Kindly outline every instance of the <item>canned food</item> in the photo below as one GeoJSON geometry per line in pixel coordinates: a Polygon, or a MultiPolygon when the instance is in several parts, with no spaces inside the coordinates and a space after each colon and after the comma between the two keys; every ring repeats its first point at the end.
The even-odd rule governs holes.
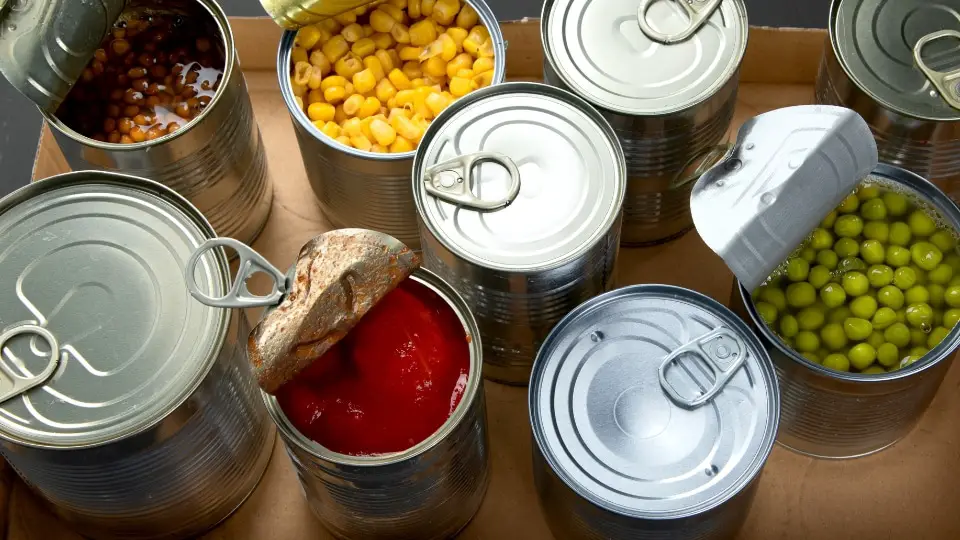
{"type": "Polygon", "coordinates": [[[956,76],[955,50],[960,39],[960,22],[954,14],[960,9],[958,0],[833,0],[829,25],[829,44],[825,49],[816,84],[815,98],[818,103],[833,104],[853,108],[867,120],[876,138],[881,161],[903,167],[929,179],[956,201],[960,199],[960,93],[952,81],[956,76]]]}
{"type": "Polygon", "coordinates": [[[741,0],[654,1],[646,0],[598,0],[592,1],[546,0],[541,19],[541,37],[544,54],[544,81],[569,90],[596,106],[613,127],[623,147],[627,161],[628,185],[624,208],[622,242],[626,245],[640,245],[665,241],[681,235],[692,226],[689,205],[690,191],[698,176],[687,172],[692,163],[717,156],[714,147],[724,142],[734,114],[739,77],[739,68],[746,46],[748,29],[746,8],[741,0]]]}
{"type": "MultiPolygon", "coordinates": [[[[245,355],[246,319],[240,310],[224,311],[194,304],[188,296],[182,269],[195,248],[215,234],[206,220],[186,200],[160,184],[130,176],[89,171],[59,175],[20,189],[0,202],[0,236],[6,252],[0,263],[0,349],[3,353],[0,400],[0,453],[30,486],[83,535],[94,538],[183,538],[196,536],[229,516],[255,488],[271,456],[275,430],[262,404],[245,355]]],[[[196,285],[209,294],[223,293],[231,276],[225,256],[206,255],[195,273],[196,285]]]]}
{"type": "Polygon", "coordinates": [[[159,181],[190,200],[211,222],[218,234],[237,237],[251,243],[265,225],[270,211],[273,192],[263,146],[237,56],[231,29],[225,15],[215,0],[183,0],[178,2],[138,3],[123,12],[108,45],[90,56],[69,58],[70,69],[83,75],[56,112],[42,111],[68,163],[73,170],[92,169],[129,173],[159,181]],[[212,34],[197,40],[200,57],[221,55],[223,73],[218,77],[213,73],[203,89],[197,79],[213,69],[209,64],[198,70],[197,57],[188,57],[182,50],[165,50],[170,34],[151,28],[134,37],[129,24],[169,18],[173,34],[187,22],[206,29],[212,34]],[[75,61],[91,63],[73,70],[75,61]],[[193,99],[178,91],[186,86],[193,99]],[[178,101],[177,115],[169,96],[178,101]],[[162,107],[169,107],[169,115],[160,115],[162,107]],[[111,86],[114,80],[128,89],[111,86]]]}
{"type": "Polygon", "coordinates": [[[478,90],[453,104],[429,127],[413,162],[413,195],[419,217],[424,265],[455,287],[475,313],[484,343],[484,376],[507,384],[527,384],[535,353],[552,327],[576,305],[612,287],[619,243],[621,211],[625,187],[625,164],[622,149],[608,123],[588,103],[565,91],[537,83],[507,83],[478,90]]]}
{"type": "Polygon", "coordinates": [[[730,310],[704,295],[682,288],[663,285],[636,285],[609,292],[586,302],[567,315],[550,334],[538,354],[530,383],[529,408],[533,434],[534,479],[548,524],[556,538],[594,538],[709,539],[732,538],[744,522],[777,432],[780,400],[771,360],[756,336],[730,310]]]}
{"type": "MultiPolygon", "coordinates": [[[[459,1],[437,3],[447,7],[446,19],[436,10],[408,28],[378,9],[360,17],[359,22],[374,21],[374,14],[385,14],[376,23],[396,26],[388,33],[379,31],[366,39],[355,33],[360,24],[349,24],[350,18],[337,17],[310,29],[319,35],[298,38],[298,32],[286,31],[281,40],[277,66],[280,88],[294,125],[307,176],[324,214],[336,228],[363,228],[387,233],[418,252],[420,247],[415,209],[410,190],[410,172],[416,147],[428,122],[453,100],[478,87],[501,83],[505,77],[506,46],[494,13],[482,0],[459,1]],[[291,82],[291,70],[300,67],[317,75],[303,84],[291,82]],[[367,71],[376,80],[376,89],[360,93],[367,71]],[[451,27],[441,35],[435,32],[440,20],[451,27]],[[421,87],[430,93],[430,99],[416,94],[421,87]],[[443,36],[455,36],[446,40],[447,51],[441,44],[443,36]],[[435,93],[433,86],[446,89],[435,93]]],[[[409,7],[394,13],[416,19],[409,7]]]]}

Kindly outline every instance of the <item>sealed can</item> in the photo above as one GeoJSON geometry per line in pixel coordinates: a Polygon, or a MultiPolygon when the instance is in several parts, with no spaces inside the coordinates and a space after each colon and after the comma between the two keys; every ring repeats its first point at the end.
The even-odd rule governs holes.
{"type": "Polygon", "coordinates": [[[553,534],[560,539],[585,538],[714,539],[733,538],[745,519],[777,432],[780,400],[773,367],[767,352],[746,324],[720,303],[691,290],[665,285],[636,285],[605,293],[576,308],[555,327],[539,351],[530,381],[529,410],[533,434],[534,476],[540,503],[553,534]]]}
{"type": "Polygon", "coordinates": [[[956,201],[960,199],[960,91],[955,83],[957,65],[953,60],[960,37],[959,0],[833,0],[829,19],[829,36],[816,83],[815,99],[819,103],[840,105],[856,110],[869,123],[877,142],[881,161],[902,167],[929,179],[956,201]]]}
{"type": "MultiPolygon", "coordinates": [[[[0,263],[0,349],[3,353],[0,375],[0,453],[30,487],[79,532],[91,538],[184,538],[196,536],[228,517],[256,487],[273,450],[275,429],[263,406],[246,358],[247,321],[241,310],[225,311],[194,304],[188,295],[183,270],[194,249],[215,235],[209,223],[183,198],[160,184],[131,176],[89,171],[58,175],[23,188],[0,201],[0,237],[6,247],[0,263]]],[[[225,255],[206,255],[195,274],[197,285],[212,295],[224,292],[231,274],[225,255]]]]}
{"type": "Polygon", "coordinates": [[[640,245],[668,241],[692,228],[688,197],[698,175],[688,173],[691,164],[716,156],[715,147],[724,143],[734,114],[739,80],[739,67],[746,48],[748,30],[746,9],[742,0],[653,1],[647,0],[594,0],[578,3],[570,0],[546,0],[541,17],[541,37],[544,54],[544,81],[569,90],[599,109],[619,137],[627,160],[628,185],[624,208],[622,242],[626,245],[640,245]]]}
{"type": "Polygon", "coordinates": [[[563,90],[537,83],[505,83],[475,91],[444,110],[426,132],[413,163],[413,194],[420,223],[424,266],[440,275],[464,297],[477,319],[484,345],[484,376],[507,384],[528,384],[533,359],[543,340],[560,319],[583,301],[612,288],[619,243],[622,206],[625,188],[625,163],[622,150],[609,124],[586,102],[563,90]]]}
{"type": "MultiPolygon", "coordinates": [[[[293,123],[308,179],[324,214],[335,228],[361,228],[383,232],[399,240],[417,252],[420,248],[416,212],[410,187],[410,172],[416,151],[396,153],[376,153],[346,146],[325,134],[310,119],[298,103],[293,91],[290,78],[292,52],[295,46],[297,31],[287,31],[282,36],[279,49],[277,67],[280,89],[293,123]]],[[[479,22],[488,30],[494,51],[494,85],[504,81],[506,73],[506,46],[496,16],[484,0],[464,0],[463,4],[471,6],[479,16],[479,22]]]]}

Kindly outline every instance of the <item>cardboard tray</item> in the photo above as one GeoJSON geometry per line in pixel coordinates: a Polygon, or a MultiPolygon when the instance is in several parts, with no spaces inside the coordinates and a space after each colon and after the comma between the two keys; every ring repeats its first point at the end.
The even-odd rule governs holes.
{"type": "MultiPolygon", "coordinates": [[[[891,448],[867,458],[843,461],[812,460],[776,446],[764,470],[756,499],[738,540],[851,539],[960,539],[960,512],[955,508],[960,497],[960,424],[954,420],[960,413],[960,367],[954,365],[926,415],[909,436],[891,448]]],[[[231,19],[258,122],[263,134],[276,193],[269,223],[253,247],[282,269],[290,266],[304,241],[330,228],[316,204],[303,170],[292,126],[280,95],[275,70],[275,55],[281,32],[269,19],[231,19]]],[[[526,389],[485,382],[493,476],[484,503],[472,523],[459,536],[464,539],[551,539],[533,487],[526,389]]],[[[812,87],[825,41],[825,31],[753,28],[741,73],[739,98],[731,135],[745,119],[775,108],[813,102],[812,87]]],[[[255,492],[236,513],[203,539],[326,539],[330,537],[310,513],[285,450],[278,439],[269,468],[255,492]]],[[[732,275],[694,231],[671,243],[652,248],[620,250],[619,284],[666,283],[698,290],[726,304],[732,291],[732,275]]],[[[6,466],[0,474],[4,489],[0,490],[0,520],[6,518],[6,538],[13,540],[53,540],[82,538],[55,517],[6,466]]],[[[510,80],[540,80],[542,61],[538,19],[501,23],[509,44],[507,65],[510,80]]],[[[37,154],[33,176],[34,180],[69,170],[45,125],[37,154]]],[[[262,289],[266,283],[252,280],[251,289],[262,289]]],[[[254,322],[259,312],[248,314],[254,322]]]]}

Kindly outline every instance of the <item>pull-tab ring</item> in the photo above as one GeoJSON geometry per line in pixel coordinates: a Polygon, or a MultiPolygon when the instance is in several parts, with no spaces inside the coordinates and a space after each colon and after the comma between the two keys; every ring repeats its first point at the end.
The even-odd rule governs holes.
{"type": "Polygon", "coordinates": [[[659,379],[661,387],[674,402],[684,408],[696,408],[712,400],[727,384],[746,361],[746,348],[741,338],[724,327],[719,327],[696,338],[676,349],[666,356],[659,368],[659,379]],[[681,396],[674,386],[666,380],[666,371],[670,365],[678,360],[681,355],[686,353],[692,354],[702,359],[716,377],[713,386],[697,397],[692,399],[681,396]],[[728,344],[733,345],[733,351],[728,344]]]}
{"type": "Polygon", "coordinates": [[[0,358],[0,404],[48,381],[58,368],[61,353],[57,339],[49,330],[33,324],[25,323],[11,328],[0,334],[0,357],[7,342],[16,336],[25,335],[33,335],[41,338],[46,341],[50,349],[46,367],[39,374],[32,376],[24,376],[16,373],[0,358]]]}
{"type": "Polygon", "coordinates": [[[276,268],[258,253],[240,241],[230,238],[215,238],[206,241],[197,248],[191,256],[186,266],[185,276],[189,292],[196,299],[207,306],[226,308],[241,308],[270,306],[278,304],[287,290],[287,282],[285,274],[276,268]],[[239,259],[239,266],[236,278],[232,284],[229,292],[224,297],[214,298],[201,291],[195,279],[195,272],[201,258],[207,251],[220,247],[230,247],[237,251],[239,259]],[[270,276],[274,281],[271,293],[263,296],[255,296],[246,288],[246,281],[257,272],[263,272],[270,276]]]}
{"type": "Polygon", "coordinates": [[[960,110],[960,69],[947,72],[938,71],[929,66],[922,58],[922,49],[928,44],[939,39],[952,38],[960,41],[960,32],[953,30],[942,30],[927,35],[918,40],[914,48],[914,58],[917,65],[931,83],[937,90],[941,97],[951,107],[960,110]]]}
{"type": "Polygon", "coordinates": [[[478,152],[460,156],[432,166],[425,171],[423,178],[424,186],[427,192],[437,198],[449,203],[485,212],[499,210],[508,206],[516,199],[520,189],[520,177],[518,168],[510,157],[496,152],[478,152]],[[484,162],[496,163],[507,169],[511,179],[511,183],[505,196],[496,200],[484,200],[473,195],[470,188],[474,166],[484,162]]]}
{"type": "Polygon", "coordinates": [[[688,39],[698,31],[719,7],[723,0],[672,0],[683,8],[690,19],[688,27],[679,33],[670,35],[662,33],[652,28],[647,18],[647,12],[656,0],[640,0],[640,5],[638,9],[638,22],[643,33],[652,40],[667,45],[683,42],[688,39]]]}

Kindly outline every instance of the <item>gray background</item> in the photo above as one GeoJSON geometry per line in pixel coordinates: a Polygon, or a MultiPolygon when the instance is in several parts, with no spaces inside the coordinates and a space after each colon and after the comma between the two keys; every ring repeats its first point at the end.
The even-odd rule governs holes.
{"type": "MultiPolygon", "coordinates": [[[[0,76],[0,196],[28,183],[38,139],[41,120],[33,105],[14,90],[4,79],[0,76]]],[[[749,20],[751,25],[813,28],[826,26],[829,0],[745,0],[748,8],[749,20]]],[[[542,4],[539,0],[486,0],[501,21],[539,16],[542,4]]],[[[234,16],[260,16],[264,14],[258,0],[218,0],[228,14],[234,16]]]]}

